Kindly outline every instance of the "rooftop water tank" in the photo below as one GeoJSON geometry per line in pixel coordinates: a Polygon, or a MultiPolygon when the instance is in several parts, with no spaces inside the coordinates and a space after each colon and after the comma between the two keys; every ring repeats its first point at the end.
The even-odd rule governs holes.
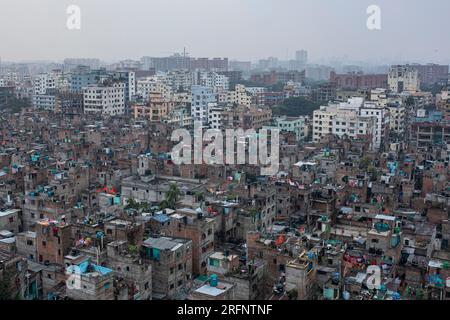
{"type": "Polygon", "coordinates": [[[218,283],[218,278],[216,274],[212,274],[210,278],[210,286],[213,287],[217,287],[218,283]]]}

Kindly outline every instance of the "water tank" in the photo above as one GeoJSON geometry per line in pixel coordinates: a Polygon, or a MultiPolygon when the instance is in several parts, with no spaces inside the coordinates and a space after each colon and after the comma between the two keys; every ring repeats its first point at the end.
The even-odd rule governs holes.
{"type": "Polygon", "coordinates": [[[344,291],[342,295],[344,300],[349,300],[350,298],[350,293],[348,291],[344,291]]]}
{"type": "Polygon", "coordinates": [[[218,283],[218,278],[216,274],[212,274],[210,278],[210,286],[213,287],[217,287],[218,283]]]}
{"type": "Polygon", "coordinates": [[[332,283],[335,284],[339,284],[340,278],[340,274],[338,272],[334,272],[336,273],[333,273],[332,278],[332,283]]]}
{"type": "Polygon", "coordinates": [[[392,294],[392,299],[395,300],[400,300],[401,297],[399,293],[397,292],[396,292],[392,294]]]}

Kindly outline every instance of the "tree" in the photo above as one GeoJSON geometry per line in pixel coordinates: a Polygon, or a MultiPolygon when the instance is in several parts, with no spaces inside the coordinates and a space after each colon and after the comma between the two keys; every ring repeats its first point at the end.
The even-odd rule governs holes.
{"type": "Polygon", "coordinates": [[[367,170],[372,161],[371,160],[369,157],[365,156],[364,157],[360,159],[359,168],[362,169],[367,170]]]}
{"type": "Polygon", "coordinates": [[[295,117],[307,115],[312,115],[314,111],[320,107],[320,104],[306,99],[302,97],[295,97],[286,99],[283,103],[272,108],[273,114],[276,116],[282,116],[282,115],[286,116],[295,117]]]}
{"type": "Polygon", "coordinates": [[[160,203],[165,206],[162,207],[166,208],[175,209],[178,202],[179,197],[181,193],[176,183],[171,183],[169,189],[165,195],[165,199],[160,203]]]}
{"type": "Polygon", "coordinates": [[[139,210],[140,206],[139,203],[138,203],[133,199],[131,198],[127,200],[127,207],[126,205],[125,209],[132,209],[139,210]]]}
{"type": "Polygon", "coordinates": [[[196,193],[195,191],[195,198],[197,202],[200,202],[204,200],[204,194],[201,192],[197,191],[196,193]]]}

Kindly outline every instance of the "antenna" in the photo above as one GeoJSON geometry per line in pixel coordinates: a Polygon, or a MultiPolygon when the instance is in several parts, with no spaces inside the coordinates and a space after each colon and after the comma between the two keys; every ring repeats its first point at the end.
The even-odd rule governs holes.
{"type": "Polygon", "coordinates": [[[186,51],[186,47],[184,47],[183,50],[183,56],[185,59],[187,55],[188,57],[189,53],[187,52],[186,51]]]}

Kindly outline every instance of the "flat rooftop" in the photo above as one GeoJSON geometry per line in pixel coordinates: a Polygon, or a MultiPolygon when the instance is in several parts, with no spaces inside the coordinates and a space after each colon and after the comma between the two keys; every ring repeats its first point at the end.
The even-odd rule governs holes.
{"type": "Polygon", "coordinates": [[[191,240],[179,238],[164,237],[160,237],[158,238],[150,238],[144,241],[143,245],[149,247],[155,248],[161,250],[171,250],[173,251],[177,249],[184,244],[188,243],[191,240]]]}
{"type": "Polygon", "coordinates": [[[211,296],[218,296],[228,291],[229,289],[233,287],[233,284],[219,281],[216,287],[212,287],[210,284],[206,284],[202,286],[196,290],[194,291],[197,293],[203,294],[211,296]]]}

